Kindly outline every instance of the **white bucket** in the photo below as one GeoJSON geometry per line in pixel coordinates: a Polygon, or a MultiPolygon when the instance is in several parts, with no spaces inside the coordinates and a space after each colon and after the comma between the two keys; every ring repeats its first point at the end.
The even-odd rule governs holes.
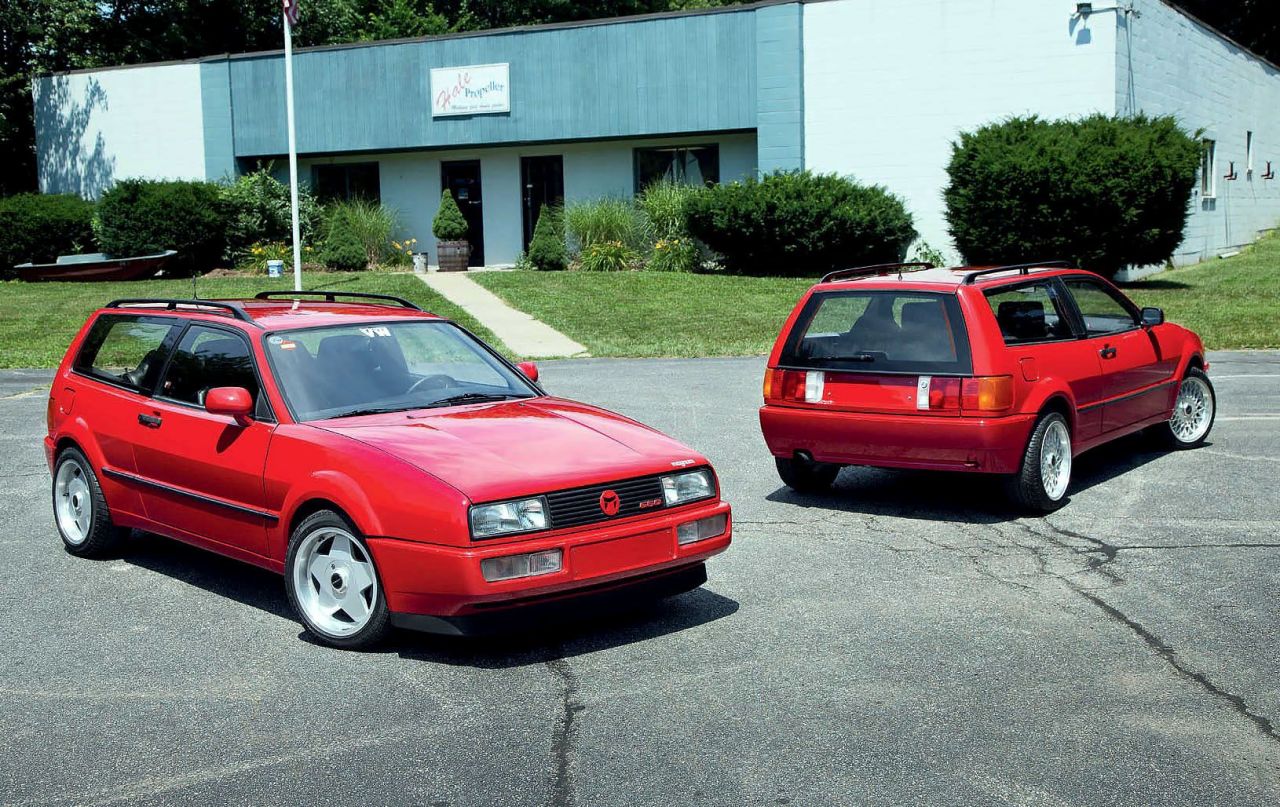
{"type": "Polygon", "coordinates": [[[267,273],[269,278],[278,278],[282,276],[283,272],[284,262],[281,260],[267,260],[267,273]]]}

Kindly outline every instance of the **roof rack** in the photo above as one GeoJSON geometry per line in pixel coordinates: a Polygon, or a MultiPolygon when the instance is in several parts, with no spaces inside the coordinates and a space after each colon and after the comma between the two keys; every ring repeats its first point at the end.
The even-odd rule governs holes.
{"type": "Polygon", "coordinates": [[[844,280],[879,274],[885,274],[896,269],[901,276],[903,269],[920,270],[934,268],[934,264],[927,262],[906,262],[902,263],[888,263],[863,266],[837,270],[825,275],[820,282],[824,283],[839,280],[844,280]]]}
{"type": "Polygon", "coordinates": [[[372,293],[323,290],[295,291],[264,291],[256,294],[254,299],[265,300],[278,298],[323,297],[326,302],[336,302],[336,297],[343,297],[385,301],[397,304],[402,307],[418,311],[423,310],[417,305],[401,297],[372,293]]]}
{"type": "Polygon", "coordinates": [[[967,273],[962,281],[963,285],[971,285],[976,277],[997,273],[1016,270],[1022,275],[1028,275],[1031,269],[1044,268],[1064,268],[1072,266],[1070,262],[1062,260],[1054,260],[1028,263],[1005,265],[987,268],[967,273]]]}
{"type": "Polygon", "coordinates": [[[120,298],[106,304],[106,308],[142,307],[147,308],[161,308],[165,310],[175,310],[180,306],[215,309],[200,313],[226,314],[245,322],[256,324],[252,318],[238,305],[232,302],[195,299],[159,298],[120,298]]]}

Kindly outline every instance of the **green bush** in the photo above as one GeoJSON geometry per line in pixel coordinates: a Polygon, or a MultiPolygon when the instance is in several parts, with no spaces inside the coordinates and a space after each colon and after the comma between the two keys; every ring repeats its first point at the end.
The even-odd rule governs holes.
{"type": "Polygon", "coordinates": [[[368,256],[364,246],[354,226],[345,213],[340,210],[329,218],[329,228],[320,259],[328,268],[340,271],[357,271],[365,269],[369,266],[368,256]]]}
{"type": "Polygon", "coordinates": [[[92,225],[94,204],[74,195],[21,194],[0,200],[0,278],[13,276],[13,265],[26,262],[43,263],[53,262],[59,255],[92,251],[94,244],[92,225]]]}
{"type": "Polygon", "coordinates": [[[654,244],[646,262],[646,268],[654,271],[677,272],[695,272],[701,263],[701,251],[697,243],[689,237],[673,237],[671,238],[661,238],[654,244]]]}
{"type": "Polygon", "coordinates": [[[221,198],[221,188],[214,183],[194,181],[123,180],[106,192],[99,201],[94,227],[100,247],[108,254],[121,257],[152,254],[173,248],[180,253],[168,266],[181,270],[202,271],[217,265],[224,251],[227,217],[221,198]]]}
{"type": "Polygon", "coordinates": [[[1164,263],[1183,238],[1189,202],[1200,158],[1200,145],[1169,117],[1118,118],[1096,115],[1079,120],[1046,121],[1035,117],[1015,118],[960,135],[948,167],[950,182],[944,193],[947,220],[957,247],[970,264],[1009,263],[1061,258],[1108,276],[1126,266],[1164,263]]]}
{"type": "Polygon", "coordinates": [[[575,268],[583,271],[600,272],[625,271],[636,268],[640,260],[638,253],[620,241],[603,241],[591,244],[583,249],[576,258],[575,268]]]}
{"type": "Polygon", "coordinates": [[[562,221],[559,209],[549,206],[544,206],[539,215],[527,254],[527,260],[536,270],[564,270],[567,260],[562,221]]]}
{"type": "MultiPolygon", "coordinates": [[[[225,257],[231,264],[247,259],[249,250],[256,244],[292,241],[291,203],[289,187],[273,177],[268,167],[238,177],[232,184],[221,187],[221,196],[227,217],[225,257]]],[[[304,186],[299,188],[299,218],[301,239],[304,244],[311,242],[321,230],[322,209],[309,190],[304,186]]]]}
{"type": "Polygon", "coordinates": [[[441,241],[467,240],[469,230],[465,219],[450,192],[446,189],[443,193],[439,209],[433,221],[432,230],[434,236],[441,241]]]}
{"type": "Polygon", "coordinates": [[[818,275],[842,267],[901,260],[916,235],[912,218],[901,201],[879,186],[865,186],[840,176],[798,171],[772,173],[763,178],[704,188],[687,201],[689,232],[721,256],[728,272],[757,275],[818,275]]]}
{"type": "Polygon", "coordinates": [[[336,202],[329,206],[327,216],[332,221],[343,220],[345,224],[355,235],[364,250],[367,266],[399,259],[399,255],[394,255],[391,234],[398,226],[398,215],[395,210],[379,203],[361,199],[356,199],[349,201],[336,202]]]}
{"type": "Polygon", "coordinates": [[[568,205],[564,212],[564,223],[570,251],[579,252],[594,245],[617,241],[634,251],[643,248],[646,237],[644,220],[636,206],[631,200],[615,198],[603,198],[568,205]]]}
{"type": "Polygon", "coordinates": [[[699,188],[693,186],[664,181],[650,184],[637,198],[636,203],[644,217],[647,233],[650,239],[656,242],[662,239],[674,239],[688,237],[688,201],[699,192],[699,188]]]}

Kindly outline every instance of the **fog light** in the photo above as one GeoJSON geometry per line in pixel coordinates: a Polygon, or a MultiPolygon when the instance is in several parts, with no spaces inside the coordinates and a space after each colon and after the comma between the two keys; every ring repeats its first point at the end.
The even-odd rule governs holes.
{"type": "Polygon", "coordinates": [[[721,535],[725,532],[727,525],[727,516],[723,514],[680,524],[677,528],[677,542],[682,545],[692,543],[721,535]]]}
{"type": "Polygon", "coordinates": [[[562,549],[552,549],[533,553],[487,558],[481,561],[481,570],[485,580],[491,582],[549,574],[560,571],[562,567],[562,549]]]}

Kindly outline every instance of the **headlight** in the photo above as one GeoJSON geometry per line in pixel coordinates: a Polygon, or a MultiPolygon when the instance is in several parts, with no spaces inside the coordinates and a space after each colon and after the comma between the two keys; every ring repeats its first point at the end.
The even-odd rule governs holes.
{"type": "Polygon", "coordinates": [[[712,497],[714,493],[711,477],[711,471],[703,469],[661,477],[665,505],[670,506],[712,497]]]}
{"type": "Polygon", "coordinates": [[[546,529],[548,524],[545,500],[541,497],[491,504],[471,506],[469,517],[472,537],[476,539],[493,537],[507,534],[528,532],[546,529]]]}

